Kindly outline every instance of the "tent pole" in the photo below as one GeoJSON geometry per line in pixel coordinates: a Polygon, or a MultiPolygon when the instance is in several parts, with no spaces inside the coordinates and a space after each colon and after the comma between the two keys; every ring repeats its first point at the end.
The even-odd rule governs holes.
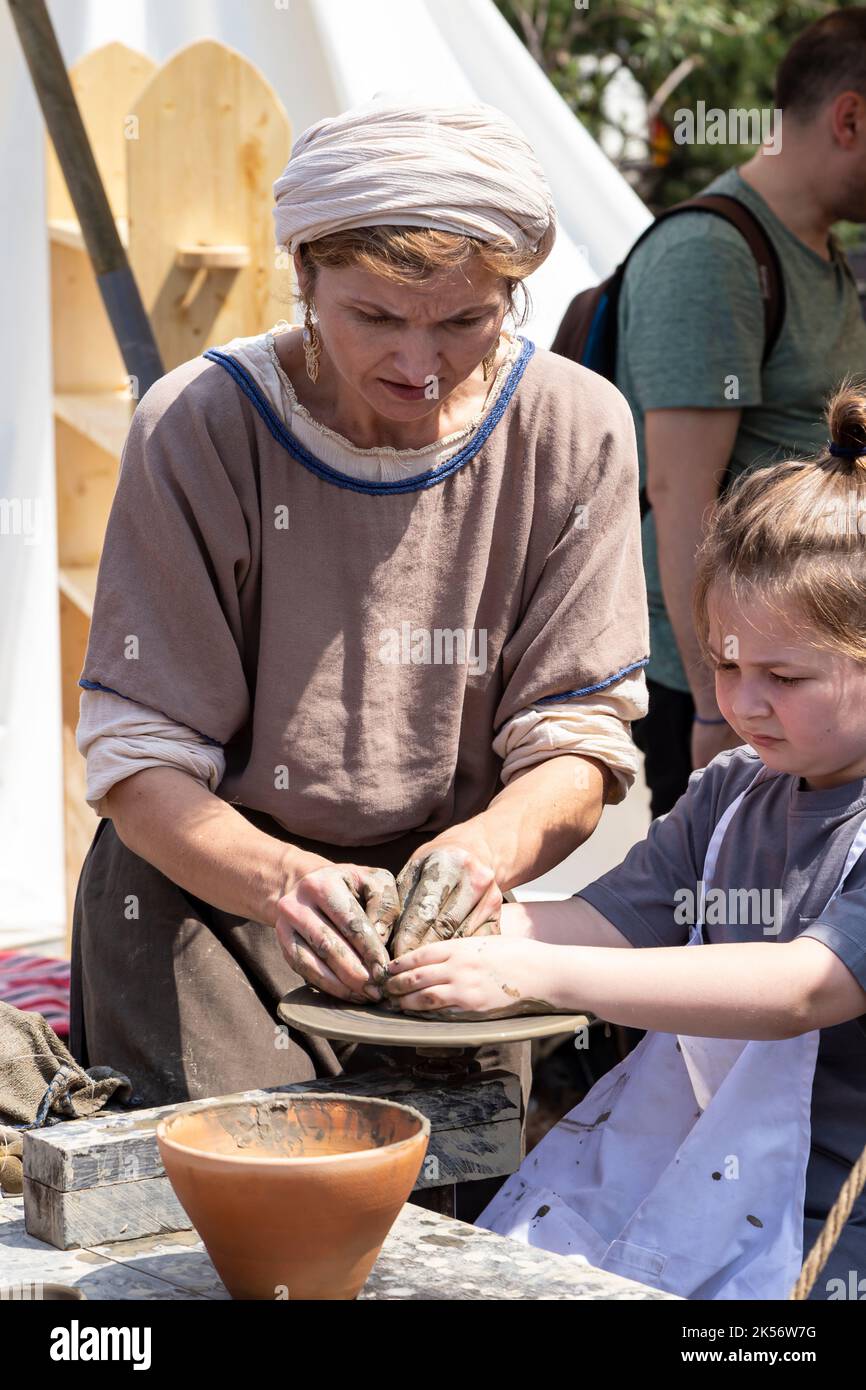
{"type": "Polygon", "coordinates": [[[137,401],[164,372],[161,356],[110,207],[46,5],[44,0],[7,0],[30,74],[80,225],[84,242],[127,372],[134,382],[133,396],[137,401]]]}

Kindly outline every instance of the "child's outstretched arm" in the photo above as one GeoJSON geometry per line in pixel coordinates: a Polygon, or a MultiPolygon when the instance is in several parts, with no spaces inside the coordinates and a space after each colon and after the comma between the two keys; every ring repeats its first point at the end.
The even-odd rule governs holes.
{"type": "Polygon", "coordinates": [[[582,1001],[582,1007],[611,1022],[655,1031],[741,1039],[782,1039],[845,1022],[866,1012],[866,992],[836,954],[815,938],[804,937],[787,943],[760,942],[638,949],[628,953],[581,947],[555,949],[553,996],[582,1001]]]}
{"type": "Polygon", "coordinates": [[[601,946],[623,948],[633,945],[603,914],[584,898],[574,896],[560,901],[549,900],[531,903],[510,903],[503,906],[500,922],[500,931],[502,936],[559,945],[601,946]]]}
{"type": "Polygon", "coordinates": [[[459,1010],[478,1015],[543,1011],[589,1012],[612,1023],[662,1032],[757,1040],[783,1039],[850,1020],[866,1012],[866,993],[842,961],[823,943],[807,936],[788,943],[773,942],[623,949],[600,943],[604,936],[621,934],[582,898],[561,903],[505,905],[502,912],[502,936],[458,939],[422,947],[391,963],[388,992],[403,1008],[415,1011],[459,1010]],[[595,933],[595,943],[561,945],[562,940],[583,940],[595,933]]]}

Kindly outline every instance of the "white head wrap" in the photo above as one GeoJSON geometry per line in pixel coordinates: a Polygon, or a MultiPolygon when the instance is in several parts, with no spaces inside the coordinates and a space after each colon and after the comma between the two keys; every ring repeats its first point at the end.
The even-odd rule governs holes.
{"type": "Polygon", "coordinates": [[[514,122],[495,107],[479,103],[460,105],[420,104],[378,100],[313,124],[295,142],[287,168],[273,185],[276,242],[294,252],[300,244],[345,228],[372,225],[425,226],[475,237],[483,241],[504,238],[514,249],[550,252],[556,233],[556,215],[547,181],[529,143],[514,122]]]}

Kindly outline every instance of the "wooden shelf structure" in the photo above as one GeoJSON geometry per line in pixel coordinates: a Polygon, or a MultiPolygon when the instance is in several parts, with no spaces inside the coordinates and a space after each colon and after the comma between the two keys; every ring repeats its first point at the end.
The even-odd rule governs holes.
{"type": "MultiPolygon", "coordinates": [[[[285,315],[290,301],[286,256],[273,245],[272,184],[285,165],[290,149],[290,126],[284,106],[264,77],[241,53],[208,39],[183,48],[159,68],[150,58],[116,42],[93,51],[71,70],[70,77],[117,226],[150,318],[166,371],[202,353],[209,345],[260,332],[285,315]]],[[[46,227],[50,260],[64,771],[67,944],[77,881],[97,823],[85,800],[84,762],[74,742],[83,669],[103,541],[123,449],[138,394],[115,341],[52,142],[46,138],[46,227]]]]}

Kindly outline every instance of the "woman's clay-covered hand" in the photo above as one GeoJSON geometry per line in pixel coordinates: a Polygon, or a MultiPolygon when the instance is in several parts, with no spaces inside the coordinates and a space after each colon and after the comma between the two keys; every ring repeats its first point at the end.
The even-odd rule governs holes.
{"type": "Polygon", "coordinates": [[[365,1003],[381,1000],[389,962],[387,943],[401,908],[396,880],[388,870],[353,865],[325,863],[300,878],[278,903],[275,931],[287,961],[306,983],[342,999],[365,1003]]]}
{"type": "Polygon", "coordinates": [[[429,1019],[463,1021],[505,1018],[520,1015],[558,1012],[553,995],[553,963],[548,944],[497,936],[479,940],[477,936],[425,945],[392,961],[386,990],[391,1005],[429,1019]]]}
{"type": "Polygon", "coordinates": [[[503,899],[492,868],[471,850],[456,845],[433,848],[410,859],[396,878],[402,910],[397,923],[390,949],[393,959],[424,944],[455,938],[499,933],[498,921],[503,899]]]}

